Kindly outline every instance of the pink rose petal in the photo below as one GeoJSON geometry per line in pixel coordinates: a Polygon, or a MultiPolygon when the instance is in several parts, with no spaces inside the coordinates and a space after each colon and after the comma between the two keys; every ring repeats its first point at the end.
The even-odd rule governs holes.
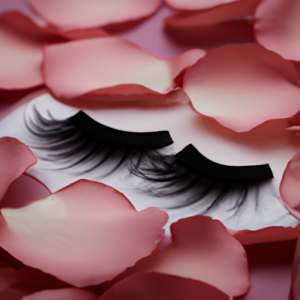
{"type": "Polygon", "coordinates": [[[12,11],[4,13],[0,15],[0,77],[0,89],[26,89],[42,85],[44,83],[41,72],[41,67],[43,59],[43,44],[51,42],[60,42],[68,40],[90,38],[108,36],[108,33],[101,29],[85,30],[75,30],[62,32],[45,24],[36,22],[21,13],[12,11]]]}
{"type": "Polygon", "coordinates": [[[26,170],[37,162],[37,160],[31,151],[27,146],[16,139],[8,137],[3,137],[5,138],[0,138],[0,166],[1,164],[0,173],[0,200],[1,200],[11,183],[23,174],[26,170]]]}
{"type": "Polygon", "coordinates": [[[28,266],[38,268],[57,277],[62,280],[78,287],[98,284],[106,280],[110,280],[126,268],[133,265],[140,259],[152,252],[163,236],[162,226],[167,222],[167,214],[157,208],[149,208],[140,212],[136,211],[124,195],[110,187],[100,183],[85,180],[81,180],[41,200],[19,209],[2,209],[0,224],[0,245],[7,251],[28,266]]]}
{"type": "Polygon", "coordinates": [[[165,62],[169,64],[171,78],[175,79],[180,73],[189,67],[195,64],[200,58],[204,57],[206,53],[204,50],[198,49],[193,49],[185,52],[175,57],[169,59],[165,59],[165,62]]]}
{"type": "Polygon", "coordinates": [[[267,50],[256,44],[243,44],[239,45],[226,45],[213,50],[186,71],[183,83],[183,88],[189,97],[195,110],[201,114],[214,119],[222,125],[232,130],[239,132],[248,131],[262,123],[268,120],[273,119],[287,118],[295,114],[300,108],[300,89],[298,85],[298,75],[292,62],[284,60],[277,54],[267,50]]]}
{"type": "Polygon", "coordinates": [[[290,292],[288,300],[299,300],[300,294],[300,238],[298,238],[295,253],[293,265],[292,275],[290,292]]]}
{"type": "Polygon", "coordinates": [[[183,10],[197,10],[206,9],[223,4],[226,5],[229,3],[237,1],[243,2],[243,0],[183,0],[166,0],[167,4],[176,9],[183,10]]]}
{"type": "Polygon", "coordinates": [[[90,92],[91,96],[90,99],[97,99],[102,95],[121,95],[125,101],[132,100],[131,95],[136,96],[140,100],[140,95],[147,94],[164,94],[174,89],[173,80],[186,68],[193,64],[201,57],[205,55],[204,50],[191,50],[175,58],[169,59],[160,59],[146,52],[133,43],[114,37],[76,41],[56,45],[45,46],[45,50],[44,75],[47,86],[58,99],[66,100],[82,96],[90,92]]]}
{"type": "Polygon", "coordinates": [[[5,89],[23,89],[41,85],[43,84],[43,80],[40,69],[43,58],[42,47],[46,39],[38,35],[43,32],[28,18],[21,14],[16,12],[9,12],[0,15],[0,67],[0,88],[5,89]]]}
{"type": "Polygon", "coordinates": [[[100,300],[140,300],[144,299],[151,300],[181,300],[185,299],[192,300],[229,300],[228,296],[214,287],[203,282],[185,278],[169,275],[157,273],[138,273],[133,275],[132,275],[117,283],[110,289],[97,299],[100,300]]]}
{"type": "Polygon", "coordinates": [[[104,26],[109,24],[130,21],[140,19],[152,15],[162,5],[162,0],[108,0],[104,1],[94,0],[29,0],[29,2],[37,13],[50,24],[65,30],[104,26]]]}
{"type": "Polygon", "coordinates": [[[280,194],[285,206],[290,212],[294,217],[300,220],[300,152],[297,152],[294,156],[289,162],[283,174],[282,179],[280,186],[280,194]]]}
{"type": "Polygon", "coordinates": [[[90,291],[77,289],[73,288],[65,288],[67,289],[50,290],[46,290],[32,294],[22,298],[22,300],[97,300],[98,296],[90,291]]]}
{"type": "Polygon", "coordinates": [[[300,61],[300,25],[299,21],[300,17],[300,2],[297,0],[262,0],[255,13],[255,34],[258,42],[266,48],[279,54],[286,59],[300,61]]]}
{"type": "MultiPolygon", "coordinates": [[[[168,26],[177,27],[188,27],[209,26],[230,21],[252,15],[254,14],[255,9],[260,1],[261,0],[243,0],[237,1],[230,2],[224,5],[217,6],[206,10],[194,11],[180,11],[168,17],[164,20],[168,26]]],[[[235,25],[238,26],[238,23],[235,25]]]]}
{"type": "MultiPolygon", "coordinates": [[[[245,294],[248,290],[250,286],[248,265],[245,250],[239,242],[229,234],[221,222],[213,220],[209,217],[200,216],[190,217],[191,218],[182,219],[171,225],[172,243],[166,247],[139,261],[134,267],[129,269],[112,281],[112,283],[116,282],[121,279],[130,274],[143,271],[164,273],[189,278],[196,280],[202,281],[215,287],[230,296],[239,296],[245,294]]],[[[111,283],[105,286],[106,289],[111,283]]]]}
{"type": "Polygon", "coordinates": [[[300,126],[292,126],[290,127],[289,127],[286,129],[287,131],[298,132],[300,131],[300,126]]]}

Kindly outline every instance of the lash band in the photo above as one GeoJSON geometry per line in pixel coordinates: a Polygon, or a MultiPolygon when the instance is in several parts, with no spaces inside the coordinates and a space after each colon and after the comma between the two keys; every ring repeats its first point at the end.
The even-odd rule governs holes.
{"type": "Polygon", "coordinates": [[[94,120],[82,111],[80,111],[75,115],[70,118],[70,119],[74,124],[78,128],[93,139],[112,145],[122,146],[127,147],[135,147],[139,148],[143,147],[148,148],[162,148],[173,144],[173,141],[168,131],[144,132],[134,132],[124,131],[112,128],[105,125],[101,124],[94,120]]]}
{"type": "Polygon", "coordinates": [[[273,178],[273,174],[271,169],[268,164],[261,165],[239,166],[230,166],[219,164],[210,160],[203,155],[191,144],[190,144],[181,151],[175,155],[177,159],[181,161],[181,163],[197,172],[202,175],[209,177],[213,179],[230,181],[239,182],[250,182],[261,181],[273,178]]]}

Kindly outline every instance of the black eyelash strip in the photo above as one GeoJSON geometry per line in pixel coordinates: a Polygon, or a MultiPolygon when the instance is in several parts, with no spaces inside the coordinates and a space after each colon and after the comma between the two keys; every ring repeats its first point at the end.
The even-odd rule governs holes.
{"type": "Polygon", "coordinates": [[[189,145],[176,155],[166,155],[160,152],[153,152],[148,154],[143,161],[131,165],[130,170],[132,174],[141,178],[149,183],[149,186],[145,188],[145,192],[156,197],[175,197],[180,196],[179,201],[175,201],[167,208],[182,208],[200,201],[213,192],[213,196],[202,214],[204,214],[217,205],[227,196],[234,195],[235,203],[232,207],[232,210],[241,208],[247,198],[248,193],[251,188],[255,188],[256,192],[256,200],[258,201],[259,188],[258,183],[274,177],[269,165],[243,166],[227,166],[215,163],[204,157],[193,145],[189,145]]]}
{"type": "Polygon", "coordinates": [[[77,114],[70,118],[70,119],[76,127],[78,129],[87,135],[95,141],[99,141],[106,144],[126,147],[149,148],[156,149],[165,147],[173,143],[172,139],[168,131],[150,132],[131,132],[123,131],[111,128],[107,126],[101,124],[92,119],[88,115],[81,111],[80,110],[77,114]]]}
{"type": "Polygon", "coordinates": [[[184,165],[203,175],[212,179],[220,180],[224,180],[238,182],[252,182],[265,180],[273,178],[273,174],[271,169],[268,164],[261,165],[239,166],[232,166],[222,165],[212,161],[207,158],[200,153],[192,144],[186,146],[183,150],[175,155],[184,165]]]}
{"type": "Polygon", "coordinates": [[[97,122],[81,111],[69,118],[64,120],[55,120],[48,110],[48,118],[43,117],[35,107],[33,109],[33,118],[25,119],[25,125],[28,130],[35,138],[37,143],[30,146],[40,160],[63,163],[65,166],[57,169],[67,169],[91,162],[92,167],[85,168],[83,172],[90,172],[110,160],[114,160],[114,167],[107,175],[114,171],[126,162],[133,160],[142,161],[145,154],[167,146],[173,143],[172,139],[168,131],[150,132],[143,132],[139,133],[117,130],[101,124],[97,122]]]}

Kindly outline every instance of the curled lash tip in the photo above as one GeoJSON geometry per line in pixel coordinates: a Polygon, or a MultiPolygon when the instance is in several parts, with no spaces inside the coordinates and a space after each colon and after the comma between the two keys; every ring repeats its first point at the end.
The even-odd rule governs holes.
{"type": "Polygon", "coordinates": [[[144,159],[143,164],[135,165],[131,165],[131,174],[136,176],[146,181],[150,184],[145,190],[145,192],[156,197],[167,198],[180,197],[180,204],[175,204],[175,200],[167,209],[174,209],[183,208],[194,204],[204,199],[205,197],[214,192],[215,195],[209,200],[207,205],[201,214],[205,214],[213,208],[221,203],[227,196],[234,195],[235,199],[235,203],[227,210],[234,210],[238,211],[245,203],[251,188],[255,188],[256,210],[258,206],[258,198],[259,194],[258,187],[258,183],[273,178],[273,175],[269,165],[243,166],[227,166],[216,163],[208,159],[199,152],[191,143],[180,152],[174,155],[165,155],[159,152],[148,154],[147,159],[144,159]]]}
{"type": "Polygon", "coordinates": [[[24,115],[24,122],[27,129],[37,140],[37,143],[29,145],[33,150],[38,158],[43,161],[64,163],[64,167],[57,167],[56,170],[63,170],[72,168],[78,166],[83,166],[88,163],[93,163],[93,166],[84,167],[82,174],[92,171],[110,160],[114,160],[115,165],[105,176],[109,175],[119,168],[128,161],[135,159],[136,156],[142,159],[144,153],[171,145],[173,141],[168,131],[146,132],[131,132],[114,129],[99,123],[94,120],[82,111],[80,111],[70,118],[62,120],[56,120],[47,109],[48,118],[43,117],[34,105],[33,107],[33,117],[28,120],[24,115]]]}

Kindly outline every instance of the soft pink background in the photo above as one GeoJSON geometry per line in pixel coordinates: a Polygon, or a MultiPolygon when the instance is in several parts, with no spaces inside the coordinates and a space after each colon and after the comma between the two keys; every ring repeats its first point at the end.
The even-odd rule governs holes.
{"type": "MultiPolygon", "coordinates": [[[[179,54],[189,49],[200,47],[208,50],[215,47],[220,43],[253,41],[253,37],[249,27],[243,25],[235,26],[233,24],[224,26],[224,31],[218,37],[213,30],[207,33],[191,32],[190,36],[177,34],[165,28],[162,19],[172,13],[172,9],[165,6],[158,11],[158,13],[149,19],[124,26],[111,26],[107,30],[111,33],[131,41],[137,44],[147,51],[161,57],[171,57],[179,54]],[[210,38],[208,43],[208,34],[210,38]]],[[[248,256],[251,275],[251,281],[252,285],[249,293],[240,299],[249,300],[256,300],[260,299],[269,300],[282,300],[287,299],[289,290],[292,264],[296,241],[289,241],[287,242],[281,242],[255,245],[245,246],[248,256]]],[[[27,175],[24,175],[15,182],[11,186],[1,203],[1,207],[10,206],[20,206],[27,203],[47,196],[49,192],[43,185],[27,175]]],[[[9,110],[12,104],[16,102],[31,91],[0,91],[0,120],[9,112],[9,110]]],[[[0,12],[8,10],[20,10],[29,15],[33,14],[30,8],[27,4],[26,0],[0,0],[0,12]]]]}

